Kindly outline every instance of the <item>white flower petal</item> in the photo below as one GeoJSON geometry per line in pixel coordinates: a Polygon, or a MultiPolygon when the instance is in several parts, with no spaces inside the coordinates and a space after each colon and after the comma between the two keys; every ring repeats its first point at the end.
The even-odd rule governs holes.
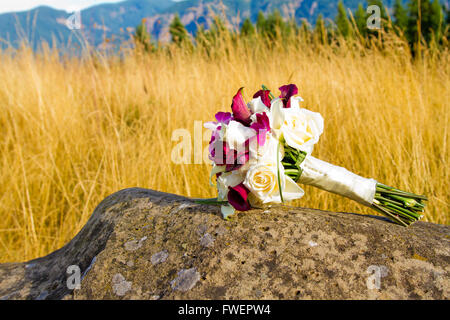
{"type": "Polygon", "coordinates": [[[245,176],[240,172],[236,170],[234,170],[234,171],[222,173],[218,178],[219,181],[228,188],[229,187],[234,187],[244,181],[245,176]]]}
{"type": "Polygon", "coordinates": [[[226,128],[225,139],[231,149],[238,150],[243,147],[246,140],[255,135],[256,135],[256,131],[254,129],[247,127],[236,121],[231,121],[226,128]]]}
{"type": "Polygon", "coordinates": [[[296,109],[300,109],[300,102],[304,101],[301,97],[297,96],[293,97],[291,97],[290,100],[291,102],[290,107],[296,109]]]}
{"type": "Polygon", "coordinates": [[[258,113],[266,112],[270,110],[269,109],[262,101],[261,97],[256,97],[258,98],[255,98],[248,103],[248,107],[251,111],[253,114],[258,113]]]}
{"type": "Polygon", "coordinates": [[[302,198],[304,194],[304,190],[293,180],[288,176],[284,175],[285,183],[285,187],[283,191],[282,189],[283,196],[284,201],[288,201],[302,198]]]}
{"type": "Polygon", "coordinates": [[[275,130],[280,129],[282,125],[284,120],[283,105],[282,100],[278,98],[272,100],[271,104],[269,120],[271,129],[275,130]]]}
{"type": "Polygon", "coordinates": [[[212,131],[215,131],[219,124],[218,124],[214,122],[206,122],[205,124],[204,122],[204,126],[207,130],[208,129],[212,131]]]}
{"type": "Polygon", "coordinates": [[[218,173],[221,172],[225,172],[226,168],[226,165],[220,166],[214,164],[210,174],[210,185],[213,186],[215,185],[212,182],[212,177],[218,173]]]}
{"type": "Polygon", "coordinates": [[[217,185],[218,195],[218,199],[219,201],[223,201],[227,200],[227,196],[228,196],[229,189],[222,184],[223,183],[218,182],[217,185]]]}
{"type": "Polygon", "coordinates": [[[229,204],[227,205],[222,205],[221,208],[221,212],[224,219],[225,219],[229,216],[234,214],[235,213],[235,209],[230,205],[229,204]]]}

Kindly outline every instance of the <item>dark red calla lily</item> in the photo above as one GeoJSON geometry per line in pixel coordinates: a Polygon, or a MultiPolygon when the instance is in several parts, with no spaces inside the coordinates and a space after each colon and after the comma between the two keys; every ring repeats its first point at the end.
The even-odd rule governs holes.
{"type": "Polygon", "coordinates": [[[242,151],[238,151],[230,148],[227,143],[221,140],[215,140],[215,137],[213,137],[209,146],[210,156],[209,158],[217,165],[226,165],[226,170],[227,172],[239,169],[242,165],[246,164],[249,160],[249,141],[247,141],[242,151]]]}
{"type": "Polygon", "coordinates": [[[270,129],[270,122],[268,116],[264,113],[257,113],[256,116],[257,121],[253,123],[250,127],[256,131],[257,133],[257,141],[259,146],[263,146],[265,144],[266,138],[266,133],[271,130],[270,129]]]}
{"type": "Polygon", "coordinates": [[[282,100],[285,108],[290,108],[290,98],[295,95],[298,94],[298,89],[296,85],[294,84],[288,84],[290,85],[285,85],[279,88],[279,89],[281,93],[280,97],[282,100]]]}
{"type": "Polygon", "coordinates": [[[234,187],[229,187],[228,197],[228,201],[236,210],[243,211],[247,211],[251,209],[251,207],[248,201],[248,195],[250,191],[247,189],[243,183],[240,184],[234,187]]]}
{"type": "Polygon", "coordinates": [[[240,88],[237,93],[233,98],[233,101],[231,107],[233,114],[233,119],[240,122],[245,125],[247,126],[249,125],[251,121],[250,119],[251,113],[246,104],[243,98],[242,93],[243,88],[240,88]]]}
{"type": "Polygon", "coordinates": [[[226,172],[232,171],[238,169],[248,162],[250,157],[249,153],[249,149],[248,142],[250,141],[246,141],[246,144],[244,150],[238,152],[237,150],[230,149],[226,161],[226,172]]]}
{"type": "Polygon", "coordinates": [[[239,169],[242,166],[248,162],[250,157],[248,148],[247,145],[245,151],[243,151],[239,153],[235,150],[233,150],[234,152],[232,160],[234,160],[234,162],[226,164],[226,170],[227,172],[239,169]]]}
{"type": "Polygon", "coordinates": [[[254,94],[253,98],[256,98],[261,97],[262,102],[269,108],[271,107],[270,90],[260,90],[254,94]]]}

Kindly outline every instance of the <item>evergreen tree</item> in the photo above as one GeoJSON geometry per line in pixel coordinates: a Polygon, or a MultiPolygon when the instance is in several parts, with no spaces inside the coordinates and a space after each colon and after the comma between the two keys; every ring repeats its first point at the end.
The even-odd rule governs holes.
{"type": "MultiPolygon", "coordinates": [[[[368,0],[368,6],[375,5],[379,7],[380,9],[380,27],[385,30],[387,30],[388,26],[388,22],[390,18],[387,13],[387,11],[381,0],[368,0]]],[[[378,30],[376,29],[368,29],[368,33],[378,35],[378,30]]]]}
{"type": "Polygon", "coordinates": [[[169,27],[169,31],[173,42],[180,46],[182,43],[186,43],[186,42],[189,38],[188,32],[187,31],[181,21],[178,15],[179,14],[176,14],[169,27]]]}
{"type": "Polygon", "coordinates": [[[325,21],[324,23],[322,14],[319,14],[316,21],[316,26],[314,29],[314,33],[316,37],[317,40],[319,40],[319,42],[323,44],[327,42],[327,32],[325,28],[325,21]]]}
{"type": "Polygon", "coordinates": [[[250,19],[251,18],[246,18],[243,23],[240,30],[240,35],[246,37],[250,37],[254,35],[255,33],[255,28],[250,19]]]}
{"type": "Polygon", "coordinates": [[[429,42],[432,37],[440,36],[441,32],[443,17],[442,9],[437,0],[432,3],[430,0],[410,0],[408,7],[409,9],[409,17],[407,27],[408,40],[409,40],[411,44],[417,43],[421,38],[427,42],[429,42]]]}
{"type": "Polygon", "coordinates": [[[446,7],[445,9],[446,13],[446,23],[445,23],[447,26],[450,25],[450,7],[446,7]]]}
{"type": "Polygon", "coordinates": [[[199,46],[207,46],[208,44],[208,40],[207,33],[203,24],[198,27],[198,28],[195,35],[195,41],[198,47],[199,46]]]}
{"type": "Polygon", "coordinates": [[[418,25],[419,25],[421,26],[422,25],[417,22],[419,21],[419,17],[423,12],[423,3],[421,3],[420,7],[421,11],[419,14],[419,4],[417,0],[411,0],[408,4],[408,12],[409,10],[407,29],[407,36],[409,41],[411,45],[415,43],[419,40],[419,34],[418,25]]]}
{"type": "Polygon", "coordinates": [[[367,33],[367,15],[365,10],[361,3],[360,2],[357,9],[355,12],[354,17],[357,29],[361,35],[361,36],[365,37],[367,33]]]}
{"type": "Polygon", "coordinates": [[[256,28],[258,33],[261,34],[265,34],[266,26],[266,19],[262,11],[259,11],[256,24],[256,28]]]}
{"type": "Polygon", "coordinates": [[[273,14],[268,15],[266,22],[265,30],[265,34],[272,40],[276,40],[278,38],[286,36],[286,35],[289,31],[285,23],[279,10],[275,10],[271,13],[273,14]]]}
{"type": "Polygon", "coordinates": [[[222,36],[228,33],[228,29],[226,28],[225,24],[221,18],[219,17],[221,16],[215,16],[213,20],[212,26],[210,27],[209,34],[210,38],[214,39],[214,40],[218,38],[220,36],[222,36]]]}
{"type": "Polygon", "coordinates": [[[443,5],[443,10],[445,13],[446,19],[443,21],[445,21],[442,27],[442,28],[445,32],[445,37],[449,38],[450,36],[450,7],[444,6],[443,5]]]}
{"type": "Polygon", "coordinates": [[[343,36],[347,38],[351,33],[351,26],[347,16],[346,10],[342,2],[342,0],[340,0],[338,4],[338,12],[335,20],[337,27],[339,33],[343,36]]]}
{"type": "Polygon", "coordinates": [[[306,19],[302,19],[302,22],[299,29],[299,33],[301,37],[306,43],[310,42],[311,35],[310,26],[307,20],[306,19]]]}
{"type": "Polygon", "coordinates": [[[219,44],[221,39],[225,38],[224,37],[229,35],[229,31],[226,27],[224,22],[223,21],[219,16],[215,16],[209,30],[205,31],[202,27],[201,32],[197,37],[197,42],[201,41],[209,47],[213,47],[219,44]]]}
{"type": "Polygon", "coordinates": [[[402,2],[401,0],[396,0],[395,4],[394,5],[394,16],[395,20],[394,24],[401,30],[404,32],[406,31],[408,23],[408,15],[407,10],[403,7],[402,2]]]}
{"type": "Polygon", "coordinates": [[[292,35],[297,35],[299,31],[299,28],[295,19],[296,18],[292,18],[286,23],[285,24],[285,37],[292,35]]]}
{"type": "Polygon", "coordinates": [[[149,51],[153,49],[153,47],[151,43],[151,38],[150,34],[147,30],[146,28],[145,19],[142,19],[141,23],[136,27],[134,36],[134,40],[136,45],[142,48],[146,51],[149,51]]]}
{"type": "Polygon", "coordinates": [[[386,8],[383,4],[382,0],[368,0],[368,6],[373,5],[377,5],[380,9],[380,14],[382,22],[384,21],[385,22],[389,19],[386,8]]]}
{"type": "Polygon", "coordinates": [[[439,0],[434,0],[431,5],[430,12],[430,31],[433,35],[436,40],[436,41],[440,41],[442,35],[444,22],[444,17],[442,9],[440,5],[439,0]]]}

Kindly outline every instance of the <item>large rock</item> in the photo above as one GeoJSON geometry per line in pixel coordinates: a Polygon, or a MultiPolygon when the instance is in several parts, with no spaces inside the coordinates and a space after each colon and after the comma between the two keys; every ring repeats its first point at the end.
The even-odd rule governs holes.
{"type": "Polygon", "coordinates": [[[450,226],[419,222],[408,228],[393,224],[380,217],[279,206],[237,214],[231,221],[223,221],[217,207],[197,204],[184,197],[148,190],[134,188],[120,191],[108,197],[99,205],[86,225],[75,238],[64,247],[45,257],[26,262],[0,265],[0,299],[320,299],[450,299],[450,265],[450,226]],[[81,289],[70,290],[67,284],[75,284],[78,266],[80,271],[81,289]]]}

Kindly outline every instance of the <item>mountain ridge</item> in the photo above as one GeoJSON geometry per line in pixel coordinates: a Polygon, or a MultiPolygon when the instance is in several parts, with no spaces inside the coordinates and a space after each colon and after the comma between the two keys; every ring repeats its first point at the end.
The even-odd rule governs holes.
{"type": "MultiPolygon", "coordinates": [[[[316,21],[318,14],[322,14],[325,19],[333,19],[337,12],[337,1],[332,2],[324,0],[188,0],[177,2],[170,0],[165,1],[151,0],[128,0],[123,2],[98,4],[80,11],[82,30],[70,30],[66,25],[66,20],[71,14],[67,12],[46,6],[41,6],[25,11],[0,14],[0,45],[17,47],[22,39],[26,39],[36,49],[42,41],[58,46],[76,43],[81,46],[81,38],[87,39],[91,45],[98,47],[110,43],[120,43],[129,39],[135,28],[143,19],[154,40],[164,42],[171,41],[168,27],[175,14],[178,14],[189,33],[194,34],[200,24],[207,28],[211,25],[214,15],[225,15],[231,27],[237,29],[247,16],[255,23],[259,11],[266,13],[278,9],[285,18],[295,18],[299,23],[302,19],[306,19],[312,24],[316,21]]],[[[358,0],[343,0],[344,5],[353,12],[361,1],[365,7],[368,2],[358,0]]],[[[386,7],[391,8],[395,0],[382,1],[386,7]]]]}

